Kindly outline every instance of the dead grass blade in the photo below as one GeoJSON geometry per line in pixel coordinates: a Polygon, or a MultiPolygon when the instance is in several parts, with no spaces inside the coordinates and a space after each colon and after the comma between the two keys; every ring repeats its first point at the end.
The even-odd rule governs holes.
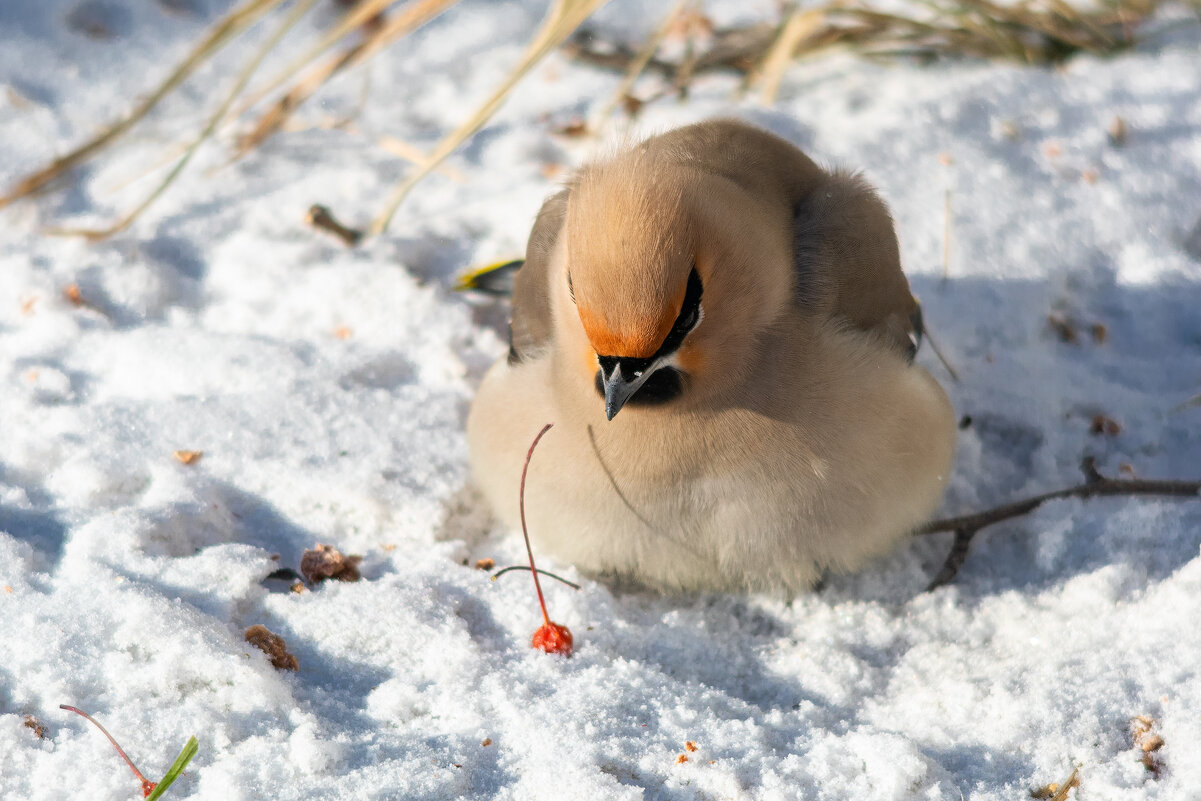
{"type": "Polygon", "coordinates": [[[824,9],[819,7],[806,9],[796,8],[782,28],[779,35],[768,50],[761,67],[761,103],[766,106],[774,104],[784,72],[794,59],[800,46],[811,39],[820,31],[825,15],[824,9]]]}
{"type": "Polygon", "coordinates": [[[595,131],[601,130],[613,111],[629,94],[634,84],[643,72],[672,26],[692,0],[676,0],[675,4],[668,12],[658,27],[647,40],[627,69],[623,79],[611,97],[594,115],[590,127],[595,131]]]}
{"type": "Polygon", "coordinates": [[[56,159],[46,167],[24,178],[6,194],[0,197],[0,208],[41,188],[67,171],[92,157],[131,128],[147,114],[166,96],[227,43],[256,22],[283,0],[250,0],[227,14],[156,89],[124,117],[108,126],[93,138],[69,153],[56,159]]]}
{"type": "Polygon", "coordinates": [[[1172,413],[1176,413],[1181,412],[1189,408],[1194,407],[1201,406],[1201,393],[1200,393],[1192,397],[1173,407],[1170,411],[1172,413]]]}
{"type": "MultiPolygon", "coordinates": [[[[427,153],[414,145],[394,137],[384,135],[378,141],[378,145],[383,149],[392,154],[400,157],[415,164],[422,164],[430,158],[427,153]]],[[[462,172],[448,165],[443,165],[436,168],[435,172],[445,176],[456,183],[462,184],[466,183],[466,178],[462,172]]]]}
{"type": "Polygon", "coordinates": [[[290,62],[263,85],[255,89],[238,107],[233,116],[239,117],[269,94],[278,89],[307,67],[312,65],[323,53],[349,34],[363,26],[370,20],[381,14],[401,0],[362,0],[353,6],[339,22],[316,43],[290,62]]]}
{"type": "MultiPolygon", "coordinates": [[[[831,0],[794,11],[783,26],[760,23],[715,31],[710,48],[680,64],[653,58],[647,67],[677,80],[685,68],[689,74],[730,68],[760,82],[764,97],[769,103],[787,66],[800,54],[809,54],[838,45],[867,58],[902,57],[929,59],[947,56],[1014,60],[1031,64],[1056,64],[1076,53],[1110,54],[1132,45],[1136,28],[1148,20],[1156,10],[1175,1],[1201,8],[1201,0],[1100,0],[1095,6],[1077,7],[1064,0],[1018,0],[1012,3],[993,0],[914,0],[914,9],[890,6],[889,10],[875,9],[850,0],[831,0]]],[[[568,55],[606,68],[625,70],[633,63],[637,52],[625,46],[597,48],[580,38],[569,47],[568,55]]]]}
{"type": "MultiPolygon", "coordinates": [[[[381,50],[435,18],[460,0],[419,0],[379,26],[364,39],[322,63],[311,68],[277,101],[261,116],[255,128],[240,141],[235,158],[239,157],[260,144],[280,129],[291,114],[339,72],[369,59],[381,50]]],[[[292,77],[294,73],[287,73],[282,80],[292,77]]],[[[365,0],[360,6],[368,5],[372,0],[365,0]]],[[[253,98],[246,104],[247,108],[255,102],[253,98]]],[[[345,26],[345,19],[335,31],[345,26]]],[[[374,0],[378,6],[383,0],[374,0]]]]}
{"type": "Polygon", "coordinates": [[[157,188],[140,204],[124,217],[110,227],[102,229],[81,229],[61,228],[51,229],[47,232],[58,235],[79,235],[93,241],[104,239],[125,229],[165,191],[186,166],[202,144],[212,135],[237,97],[244,88],[265,57],[294,25],[316,4],[317,0],[300,0],[283,21],[243,69],[225,99],[204,128],[187,149],[157,188]]]}
{"type": "Polygon", "coordinates": [[[396,188],[383,211],[371,224],[369,231],[374,236],[385,231],[397,209],[414,186],[490,119],[503,103],[510,91],[541,59],[581,25],[587,17],[608,0],[555,0],[554,4],[517,66],[486,102],[480,106],[472,116],[457,129],[442,140],[426,162],[396,188]]]}

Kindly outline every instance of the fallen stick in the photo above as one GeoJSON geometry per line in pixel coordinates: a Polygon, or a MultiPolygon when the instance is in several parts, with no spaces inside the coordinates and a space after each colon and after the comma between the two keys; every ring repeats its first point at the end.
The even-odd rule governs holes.
{"type": "Polygon", "coordinates": [[[1088,456],[1081,465],[1087,479],[1082,485],[1046,493],[972,514],[932,521],[914,532],[919,535],[953,531],[955,536],[951,549],[940,571],[927,588],[927,592],[952,582],[966,558],[971,540],[979,531],[994,524],[1030,513],[1049,501],[1068,498],[1088,498],[1104,496],[1136,496],[1147,495],[1186,498],[1201,498],[1201,481],[1132,479],[1117,479],[1107,478],[1097,471],[1094,458],[1088,456]]]}

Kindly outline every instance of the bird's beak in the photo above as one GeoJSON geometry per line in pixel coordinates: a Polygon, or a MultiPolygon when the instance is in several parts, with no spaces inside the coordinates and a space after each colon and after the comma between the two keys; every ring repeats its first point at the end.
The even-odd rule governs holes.
{"type": "Polygon", "coordinates": [[[623,365],[621,360],[601,358],[602,377],[605,397],[605,408],[607,420],[612,420],[625,404],[642,386],[654,369],[635,371],[627,365],[623,365]],[[625,371],[631,372],[628,376],[625,371]]]}

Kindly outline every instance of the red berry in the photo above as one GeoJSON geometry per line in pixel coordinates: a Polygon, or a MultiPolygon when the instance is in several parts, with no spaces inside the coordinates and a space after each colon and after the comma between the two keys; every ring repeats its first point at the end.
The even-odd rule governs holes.
{"type": "Polygon", "coordinates": [[[566,656],[570,656],[573,649],[573,636],[567,627],[556,623],[550,622],[539,627],[532,636],[531,646],[547,653],[560,653],[566,656]]]}

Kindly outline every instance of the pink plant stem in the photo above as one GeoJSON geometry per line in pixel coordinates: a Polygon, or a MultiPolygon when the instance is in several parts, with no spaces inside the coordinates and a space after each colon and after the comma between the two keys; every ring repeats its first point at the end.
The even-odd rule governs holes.
{"type": "Polygon", "coordinates": [[[106,729],[100,723],[87,713],[75,707],[67,705],[60,705],[61,709],[74,712],[88,720],[100,730],[107,738],[144,786],[154,784],[145,778],[122,748],[106,729]]]}
{"type": "Polygon", "coordinates": [[[526,480],[529,465],[534,451],[542,437],[553,427],[553,423],[547,423],[534,439],[530,446],[524,461],[519,490],[519,509],[521,525],[530,563],[530,568],[544,620],[547,626],[551,625],[539,580],[526,523],[524,507],[524,496],[526,480]]]}

